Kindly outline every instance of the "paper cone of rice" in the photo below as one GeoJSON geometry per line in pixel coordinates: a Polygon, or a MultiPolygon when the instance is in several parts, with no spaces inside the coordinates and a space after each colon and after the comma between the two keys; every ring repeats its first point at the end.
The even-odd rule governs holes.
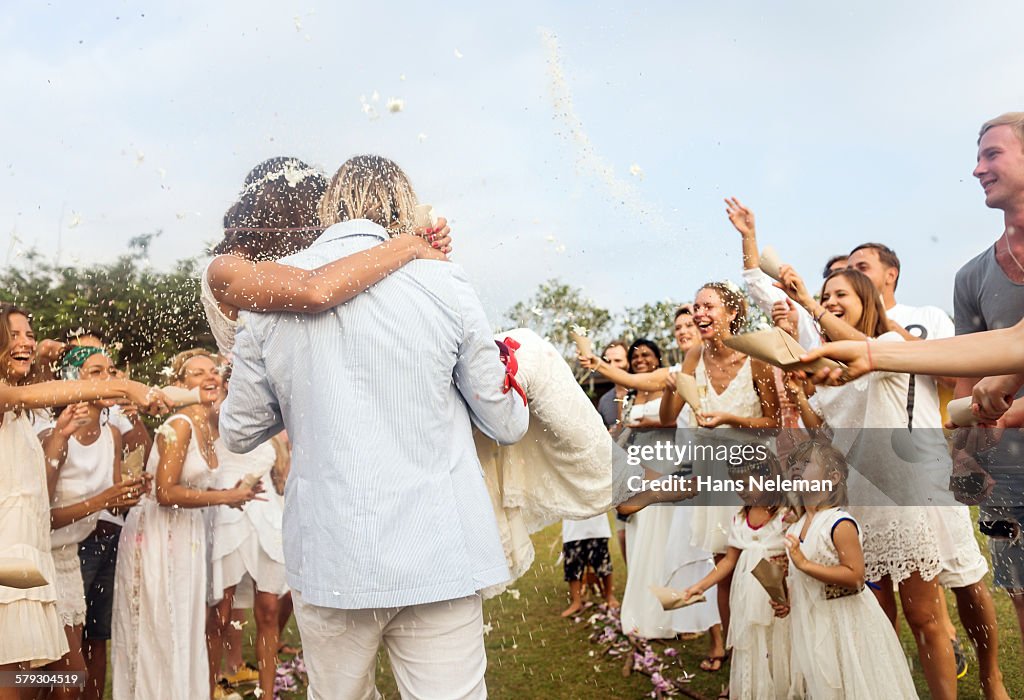
{"type": "Polygon", "coordinates": [[[0,558],[0,586],[22,589],[44,586],[49,583],[33,562],[27,559],[12,557],[0,558]]]}
{"type": "Polygon", "coordinates": [[[777,281],[781,281],[780,267],[783,264],[774,248],[770,246],[766,246],[760,253],[760,269],[770,277],[777,281]]]}
{"type": "Polygon", "coordinates": [[[676,392],[692,409],[696,413],[700,413],[701,407],[700,393],[695,379],[692,375],[681,372],[676,375],[676,392]]]}
{"type": "Polygon", "coordinates": [[[787,371],[803,370],[809,372],[816,372],[822,369],[846,369],[841,363],[825,358],[821,358],[808,363],[801,362],[799,358],[807,352],[788,333],[777,327],[729,337],[724,340],[726,346],[787,371]]]}
{"type": "Polygon", "coordinates": [[[201,403],[200,391],[198,387],[191,389],[187,389],[174,385],[170,385],[159,389],[173,405],[173,407],[178,408],[201,403]]]}
{"type": "Polygon", "coordinates": [[[665,611],[673,610],[688,606],[697,603],[706,601],[706,597],[702,594],[692,596],[688,598],[683,598],[683,592],[678,590],[666,587],[652,585],[648,587],[657,598],[665,611]]]}

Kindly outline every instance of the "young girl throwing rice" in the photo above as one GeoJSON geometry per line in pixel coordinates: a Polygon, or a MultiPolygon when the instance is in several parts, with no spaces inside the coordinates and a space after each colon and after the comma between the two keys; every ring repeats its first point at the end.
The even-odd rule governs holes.
{"type": "Polygon", "coordinates": [[[769,452],[767,460],[747,465],[745,476],[747,485],[742,494],[744,505],[733,518],[726,553],[714,570],[684,593],[686,598],[703,593],[732,574],[729,596],[732,613],[727,634],[727,647],[732,650],[729,697],[747,700],[779,700],[802,696],[802,682],[792,674],[790,663],[790,620],[774,616],[769,596],[751,572],[763,558],[785,567],[787,562],[785,536],[790,510],[784,506],[785,493],[760,491],[751,477],[773,478],[782,474],[781,467],[775,455],[769,452]]]}

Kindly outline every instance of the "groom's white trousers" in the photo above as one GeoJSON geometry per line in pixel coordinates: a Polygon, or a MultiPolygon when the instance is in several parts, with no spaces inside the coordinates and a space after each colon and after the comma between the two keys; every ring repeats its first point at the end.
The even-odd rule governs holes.
{"type": "Polygon", "coordinates": [[[293,591],[294,609],[302,641],[303,655],[308,672],[310,700],[375,700],[380,697],[375,688],[375,670],[377,653],[382,640],[388,651],[394,675],[402,698],[406,700],[450,699],[473,700],[486,698],[485,676],[486,662],[483,639],[482,603],[478,595],[446,601],[393,608],[346,610],[315,606],[304,602],[299,591],[293,591]]]}

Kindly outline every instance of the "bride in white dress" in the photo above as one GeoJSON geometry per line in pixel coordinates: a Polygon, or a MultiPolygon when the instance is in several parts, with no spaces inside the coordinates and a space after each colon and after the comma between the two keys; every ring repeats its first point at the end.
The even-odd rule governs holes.
{"type": "Polygon", "coordinates": [[[205,637],[207,582],[207,550],[203,507],[222,505],[239,507],[256,497],[258,490],[238,484],[232,489],[210,490],[218,460],[214,452],[215,430],[209,422],[210,411],[220,395],[221,381],[216,364],[206,350],[192,350],[177,354],[172,364],[177,384],[186,388],[199,388],[201,403],[173,414],[157,432],[156,448],[151,454],[146,470],[154,476],[154,487],[129,514],[120,537],[113,606],[112,641],[113,697],[117,700],[160,698],[170,700],[193,700],[210,697],[211,689],[205,637]]]}

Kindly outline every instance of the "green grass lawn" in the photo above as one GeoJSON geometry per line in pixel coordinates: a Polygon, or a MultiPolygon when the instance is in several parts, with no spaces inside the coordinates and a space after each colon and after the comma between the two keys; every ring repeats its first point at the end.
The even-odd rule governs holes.
{"type": "MultiPolygon", "coordinates": [[[[555,564],[560,550],[560,526],[556,525],[535,534],[536,560],[529,572],[513,585],[519,598],[508,592],[484,603],[485,622],[493,628],[485,638],[489,663],[487,677],[489,696],[496,699],[640,698],[651,695],[652,685],[648,678],[638,673],[623,676],[623,661],[601,656],[602,647],[588,641],[592,629],[586,624],[560,619],[559,614],[567,604],[567,588],[562,579],[562,567],[555,564]]],[[[1001,663],[1010,697],[1024,698],[1021,640],[1012,605],[1003,591],[993,591],[1000,623],[1001,663]]],[[[728,676],[727,668],[715,675],[700,671],[698,665],[707,650],[706,638],[684,642],[658,643],[654,647],[661,654],[666,647],[675,648],[680,653],[674,660],[677,667],[695,675],[687,688],[697,694],[714,699],[728,676]]],[[[921,698],[928,697],[927,687],[917,667],[915,647],[907,627],[902,625],[901,636],[921,698]]],[[[399,698],[384,652],[379,659],[378,686],[385,698],[399,698]]],[[[976,665],[972,655],[970,672],[958,683],[959,697],[966,698],[981,697],[976,665]]],[[[617,590],[620,599],[625,583],[625,569],[617,544],[611,543],[617,590]]],[[[961,637],[969,654],[974,652],[961,628],[961,637]]],[[[950,594],[951,611],[958,627],[953,600],[950,594]]]]}
{"type": "MultiPolygon", "coordinates": [[[[622,660],[602,656],[603,647],[588,640],[592,630],[586,622],[576,623],[558,617],[567,604],[567,588],[562,579],[562,567],[555,564],[560,550],[560,525],[555,525],[533,535],[537,558],[529,572],[512,586],[518,595],[508,592],[484,603],[484,618],[492,629],[485,637],[488,659],[487,684],[490,698],[500,699],[640,698],[651,695],[651,680],[637,672],[624,676],[622,660]]],[[[1011,602],[1002,591],[993,591],[1000,625],[1001,664],[1010,697],[1024,699],[1024,679],[1021,640],[1011,602]]],[[[664,656],[665,647],[679,651],[669,675],[679,676],[682,670],[695,675],[687,688],[698,696],[715,698],[728,676],[727,668],[716,674],[703,673],[697,666],[708,648],[705,637],[685,642],[655,643],[655,649],[664,656]]],[[[926,683],[917,668],[915,646],[905,624],[900,635],[921,697],[928,697],[926,683]]],[[[378,688],[387,699],[399,698],[384,652],[379,655],[378,688]]],[[[970,673],[958,683],[959,697],[968,699],[981,697],[976,664],[972,656],[970,673]]],[[[617,591],[620,600],[625,583],[625,568],[616,542],[611,544],[617,591]]],[[[284,633],[286,642],[300,643],[293,619],[284,633]]],[[[245,654],[248,661],[255,662],[248,642],[245,654]]],[[[974,654],[962,629],[960,633],[969,653],[974,654]]],[[[247,634],[256,629],[251,620],[245,627],[247,634]]],[[[303,692],[285,697],[303,698],[303,692]]],[[[587,609],[584,619],[594,610],[587,609]]]]}

